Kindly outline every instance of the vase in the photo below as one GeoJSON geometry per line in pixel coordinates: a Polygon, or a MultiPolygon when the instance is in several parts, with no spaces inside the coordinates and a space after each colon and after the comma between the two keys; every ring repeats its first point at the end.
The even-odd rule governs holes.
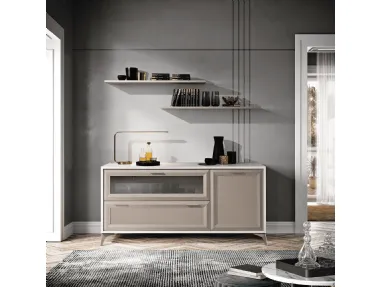
{"type": "Polygon", "coordinates": [[[217,162],[219,162],[220,156],[223,156],[224,154],[224,147],[223,143],[224,137],[222,136],[214,136],[214,143],[213,154],[212,158],[217,162]]]}
{"type": "Polygon", "coordinates": [[[202,94],[202,106],[210,106],[211,102],[210,96],[210,92],[208,91],[203,91],[202,94]]]}

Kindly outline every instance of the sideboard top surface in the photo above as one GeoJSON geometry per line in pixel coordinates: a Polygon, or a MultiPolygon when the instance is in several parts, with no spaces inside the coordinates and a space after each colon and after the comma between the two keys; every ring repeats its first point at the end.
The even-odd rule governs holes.
{"type": "Polygon", "coordinates": [[[102,166],[101,169],[127,170],[180,170],[185,169],[190,170],[188,169],[209,170],[224,170],[241,169],[239,170],[248,169],[266,169],[265,165],[260,164],[255,162],[249,163],[241,163],[225,165],[219,165],[221,164],[213,165],[199,165],[198,163],[187,162],[183,163],[163,163],[159,166],[154,166],[148,167],[142,166],[138,166],[134,163],[130,165],[120,165],[116,163],[109,163],[102,166]]]}

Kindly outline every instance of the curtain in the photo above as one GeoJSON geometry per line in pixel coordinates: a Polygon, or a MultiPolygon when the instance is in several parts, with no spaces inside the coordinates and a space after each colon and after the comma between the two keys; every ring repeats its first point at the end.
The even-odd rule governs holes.
{"type": "Polygon", "coordinates": [[[334,160],[335,144],[335,63],[335,56],[334,52],[319,52],[317,55],[317,78],[318,82],[317,89],[317,164],[317,203],[326,204],[335,204],[335,164],[334,160]]]}

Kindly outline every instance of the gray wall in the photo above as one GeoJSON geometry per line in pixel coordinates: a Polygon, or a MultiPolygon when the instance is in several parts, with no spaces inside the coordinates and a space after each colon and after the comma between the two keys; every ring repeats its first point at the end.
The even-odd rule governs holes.
{"type": "Polygon", "coordinates": [[[73,89],[72,91],[73,68],[73,54],[72,50],[73,44],[73,0],[46,0],[46,11],[60,26],[64,28],[64,77],[64,156],[65,154],[64,161],[65,190],[64,209],[64,224],[67,225],[73,221],[73,191],[72,187],[73,167],[73,144],[72,101],[73,89]]]}
{"type": "MultiPolygon", "coordinates": [[[[247,31],[251,28],[251,50],[246,52],[246,60],[241,56],[241,67],[246,67],[246,85],[242,79],[240,92],[252,101],[264,107],[267,112],[236,113],[232,117],[231,112],[166,112],[160,108],[169,105],[174,85],[117,87],[103,83],[107,79],[116,79],[117,74],[124,74],[124,68],[134,66],[150,72],[190,73],[195,77],[207,80],[208,85],[196,85],[192,87],[208,90],[218,90],[224,95],[232,94],[232,0],[146,0],[136,1],[116,0],[110,1],[101,0],[97,1],[74,1],[74,97],[73,101],[74,131],[74,173],[73,198],[74,208],[73,221],[100,221],[100,166],[111,161],[113,148],[112,137],[117,130],[161,129],[170,131],[166,137],[160,136],[155,137],[176,142],[155,145],[154,149],[161,161],[200,161],[212,155],[213,135],[225,136],[227,149],[231,149],[231,141],[240,149],[241,159],[261,162],[268,167],[267,186],[267,221],[294,221],[294,35],[298,33],[334,33],[334,1],[316,0],[251,0],[251,20],[246,22],[247,31]]],[[[142,143],[134,145],[133,161],[146,138],[131,138],[142,143]]],[[[238,69],[236,64],[235,84],[238,69]]]]}

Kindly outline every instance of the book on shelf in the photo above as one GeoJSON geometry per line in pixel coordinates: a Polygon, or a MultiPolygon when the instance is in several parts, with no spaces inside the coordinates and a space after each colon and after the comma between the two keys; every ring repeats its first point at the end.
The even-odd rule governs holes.
{"type": "Polygon", "coordinates": [[[255,265],[245,264],[244,265],[240,265],[231,267],[228,272],[230,272],[228,274],[246,277],[254,278],[258,279],[262,279],[265,277],[262,276],[264,276],[262,272],[261,267],[255,265]],[[263,278],[259,278],[262,277],[263,277],[263,278]]]}

